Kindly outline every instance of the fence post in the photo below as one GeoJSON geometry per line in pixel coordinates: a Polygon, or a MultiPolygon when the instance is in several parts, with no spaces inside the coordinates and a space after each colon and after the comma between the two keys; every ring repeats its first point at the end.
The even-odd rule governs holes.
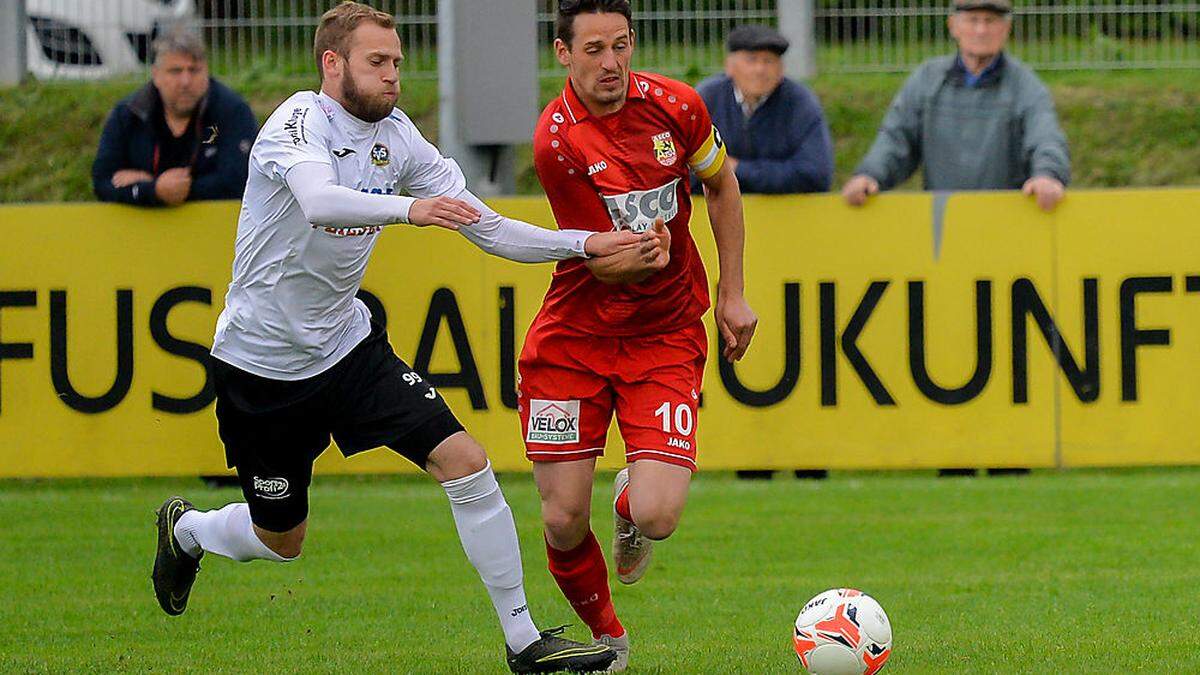
{"type": "Polygon", "coordinates": [[[480,196],[514,193],[516,184],[516,145],[530,142],[538,112],[536,14],[534,4],[526,0],[439,0],[438,5],[438,58],[440,109],[439,147],[444,154],[455,159],[466,176],[468,185],[480,196]]]}
{"type": "Polygon", "coordinates": [[[780,32],[791,42],[791,46],[784,56],[785,71],[789,76],[801,79],[809,79],[815,76],[817,72],[815,40],[815,0],[781,0],[778,4],[778,19],[780,32]]]}
{"type": "Polygon", "coordinates": [[[25,9],[25,0],[0,0],[0,86],[19,85],[27,71],[26,42],[27,19],[25,9]]]}

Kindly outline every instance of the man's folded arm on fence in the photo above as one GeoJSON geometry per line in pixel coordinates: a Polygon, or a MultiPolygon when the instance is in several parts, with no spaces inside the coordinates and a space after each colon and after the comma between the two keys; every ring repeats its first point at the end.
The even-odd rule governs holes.
{"type": "Polygon", "coordinates": [[[124,106],[117,106],[109,115],[101,135],[96,156],[92,168],[92,179],[94,192],[99,201],[148,206],[161,204],[155,193],[155,184],[153,179],[143,180],[117,187],[113,183],[114,176],[118,171],[129,168],[127,135],[132,116],[124,106]]]}

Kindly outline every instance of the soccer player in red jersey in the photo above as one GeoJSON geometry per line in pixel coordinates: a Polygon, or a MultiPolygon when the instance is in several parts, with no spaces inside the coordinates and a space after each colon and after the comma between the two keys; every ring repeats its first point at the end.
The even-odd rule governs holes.
{"type": "Polygon", "coordinates": [[[550,572],[596,639],[619,651],[613,669],[623,669],[628,662],[628,637],[612,605],[604,556],[590,528],[590,504],[596,460],[601,455],[614,411],[626,446],[627,468],[618,474],[614,486],[615,535],[612,555],[621,582],[637,582],[649,564],[652,542],[670,537],[680,520],[696,463],[696,416],[708,342],[701,318],[710,305],[706,273],[688,228],[691,210],[689,169],[701,178],[720,261],[715,316],[726,359],[740,360],[750,342],[758,320],[743,296],[743,222],[740,191],[720,138],[699,95],[690,86],[661,76],[629,70],[635,41],[629,0],[564,0],[559,3],[554,50],[570,76],[561,96],[549,103],[537,125],[534,141],[535,167],[560,227],[600,231],[630,229],[657,243],[605,258],[559,263],[541,309],[530,328],[519,361],[519,408],[526,447],[541,497],[550,572]]]}

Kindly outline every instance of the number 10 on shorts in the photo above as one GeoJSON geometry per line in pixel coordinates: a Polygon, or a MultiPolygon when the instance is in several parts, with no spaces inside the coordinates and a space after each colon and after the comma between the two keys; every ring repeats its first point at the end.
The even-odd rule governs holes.
{"type": "Polygon", "coordinates": [[[682,403],[673,407],[670,402],[665,402],[655,410],[655,416],[661,420],[662,429],[664,433],[687,437],[691,435],[694,425],[694,415],[692,409],[686,404],[682,403]]]}

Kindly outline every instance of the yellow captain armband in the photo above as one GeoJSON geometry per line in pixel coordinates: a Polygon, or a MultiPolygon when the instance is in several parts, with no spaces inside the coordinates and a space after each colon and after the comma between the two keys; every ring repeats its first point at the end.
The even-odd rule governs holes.
{"type": "Polygon", "coordinates": [[[708,137],[698,150],[688,160],[688,164],[701,180],[706,180],[716,175],[723,166],[726,156],[726,148],[718,130],[713,126],[708,137]]]}

